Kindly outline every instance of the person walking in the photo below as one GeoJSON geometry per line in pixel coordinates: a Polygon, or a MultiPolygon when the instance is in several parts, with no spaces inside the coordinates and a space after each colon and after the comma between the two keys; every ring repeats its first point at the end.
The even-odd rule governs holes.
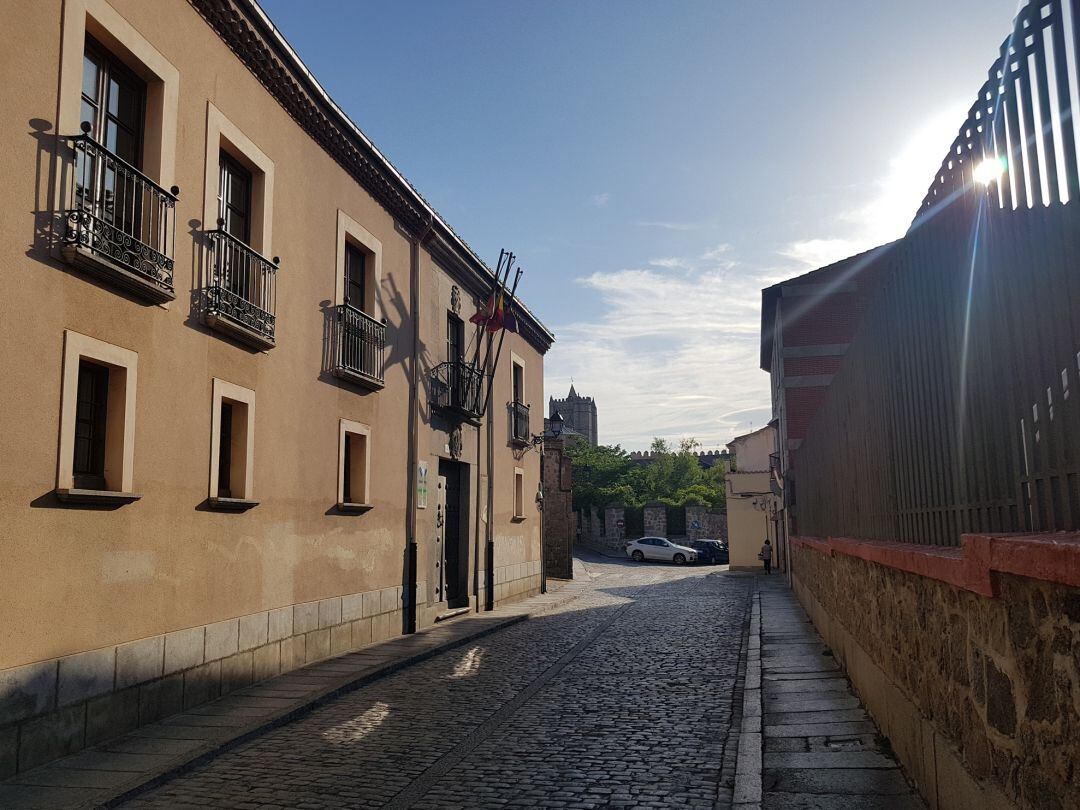
{"type": "Polygon", "coordinates": [[[759,554],[759,559],[763,560],[764,570],[767,575],[771,573],[772,553],[772,548],[770,540],[766,538],[759,554]]]}

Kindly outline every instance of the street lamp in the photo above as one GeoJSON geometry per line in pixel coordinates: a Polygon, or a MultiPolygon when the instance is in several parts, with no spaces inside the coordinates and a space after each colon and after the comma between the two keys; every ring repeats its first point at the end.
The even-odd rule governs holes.
{"type": "Polygon", "coordinates": [[[559,438],[563,432],[564,424],[564,420],[560,412],[556,411],[548,420],[548,424],[552,437],[559,438]]]}

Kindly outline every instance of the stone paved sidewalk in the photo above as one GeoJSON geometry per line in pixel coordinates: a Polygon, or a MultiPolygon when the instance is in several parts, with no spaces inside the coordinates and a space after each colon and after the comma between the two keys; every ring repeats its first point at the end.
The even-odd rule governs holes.
{"type": "MultiPolygon", "coordinates": [[[[762,772],[760,806],[766,810],[920,810],[927,807],[906,780],[885,739],[879,736],[850,684],[781,576],[759,576],[756,598],[760,620],[760,655],[762,772]]],[[[752,688],[748,673],[747,692],[752,688]]]]}
{"type": "Polygon", "coordinates": [[[156,784],[278,726],[283,725],[340,696],[404,668],[576,599],[590,584],[588,574],[580,581],[552,584],[552,591],[485,613],[467,615],[411,635],[368,646],[358,651],[321,661],[259,683],[76,754],[22,773],[0,784],[0,808],[11,810],[26,808],[65,810],[115,804],[127,794],[150,784],[156,784]]]}

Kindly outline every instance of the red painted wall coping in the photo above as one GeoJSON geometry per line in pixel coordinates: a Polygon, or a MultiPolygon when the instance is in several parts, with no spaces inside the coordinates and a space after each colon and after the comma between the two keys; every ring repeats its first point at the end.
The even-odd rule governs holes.
{"type": "Polygon", "coordinates": [[[986,596],[996,596],[992,572],[1012,574],[1080,588],[1080,533],[1050,533],[1033,535],[1015,534],[987,535],[963,534],[960,549],[866,539],[791,537],[791,544],[814,549],[826,555],[842,554],[944,582],[986,596]]]}

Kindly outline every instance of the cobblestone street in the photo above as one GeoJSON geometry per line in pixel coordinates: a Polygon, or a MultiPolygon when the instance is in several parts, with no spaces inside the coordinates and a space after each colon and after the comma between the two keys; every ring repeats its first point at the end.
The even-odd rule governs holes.
{"type": "Polygon", "coordinates": [[[567,605],[400,672],[343,697],[301,719],[263,735],[125,805],[142,808],[212,807],[263,808],[395,807],[460,808],[523,806],[573,807],[660,806],[724,807],[730,804],[733,752],[727,750],[739,657],[752,580],[708,567],[678,567],[589,557],[586,564],[595,582],[587,593],[567,605]]]}

